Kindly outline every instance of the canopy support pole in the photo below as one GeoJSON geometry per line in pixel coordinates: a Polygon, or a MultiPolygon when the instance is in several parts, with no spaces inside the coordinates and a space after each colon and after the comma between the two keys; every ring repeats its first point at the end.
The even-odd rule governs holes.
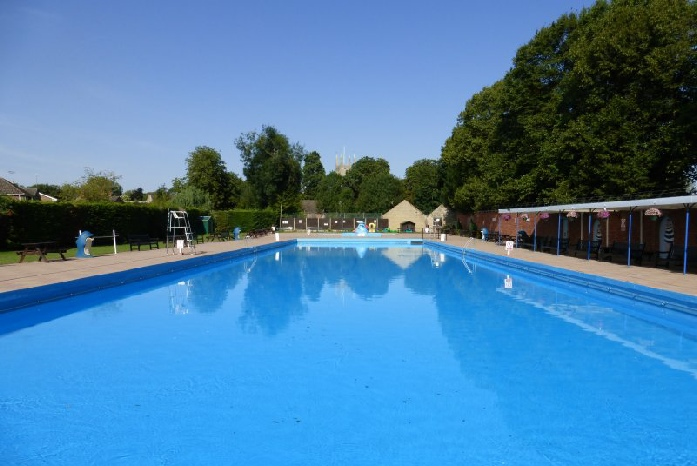
{"type": "Polygon", "coordinates": [[[592,228],[592,211],[589,211],[588,216],[588,237],[587,256],[587,260],[590,260],[591,250],[591,246],[592,236],[591,232],[592,228]]]}
{"type": "Polygon", "coordinates": [[[631,263],[631,243],[632,233],[633,217],[632,212],[634,208],[630,207],[629,211],[628,220],[629,218],[628,235],[628,239],[627,243],[628,247],[627,254],[627,266],[630,267],[631,263]]]}

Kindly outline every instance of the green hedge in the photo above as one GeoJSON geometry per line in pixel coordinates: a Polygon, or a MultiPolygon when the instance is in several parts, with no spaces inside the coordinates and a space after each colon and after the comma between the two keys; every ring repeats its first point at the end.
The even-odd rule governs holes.
{"type": "Polygon", "coordinates": [[[212,215],[214,219],[216,231],[232,231],[235,227],[240,227],[243,232],[260,229],[269,228],[277,223],[276,215],[274,211],[269,209],[263,210],[249,210],[238,209],[234,210],[213,211],[212,215]]]}
{"type": "MultiPolygon", "coordinates": [[[[38,241],[56,241],[65,246],[73,246],[80,231],[88,230],[96,236],[111,235],[113,230],[119,235],[117,241],[121,243],[126,242],[128,234],[146,234],[159,239],[165,239],[168,219],[168,209],[144,204],[118,203],[77,203],[53,202],[15,201],[3,200],[0,204],[0,249],[6,250],[19,248],[20,243],[38,241]]],[[[189,209],[188,212],[194,231],[202,232],[202,224],[199,218],[204,213],[196,209],[189,209]]]]}
{"type": "MultiPolygon", "coordinates": [[[[105,202],[101,203],[83,203],[14,201],[0,196],[0,250],[17,249],[23,242],[48,241],[57,241],[64,246],[73,247],[80,231],[88,230],[96,236],[107,236],[116,230],[118,243],[125,243],[129,234],[147,234],[152,237],[164,240],[166,236],[169,209],[146,204],[105,202]]],[[[275,213],[271,209],[265,210],[229,210],[212,212],[216,228],[230,231],[239,226],[244,231],[271,227],[277,220],[275,213]]],[[[196,209],[187,210],[192,229],[197,233],[204,234],[204,227],[200,217],[209,213],[196,209]]]]}

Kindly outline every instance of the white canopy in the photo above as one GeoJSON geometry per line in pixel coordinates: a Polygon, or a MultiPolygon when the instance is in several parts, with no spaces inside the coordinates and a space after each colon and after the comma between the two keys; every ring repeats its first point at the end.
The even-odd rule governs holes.
{"type": "MultiPolygon", "coordinates": [[[[683,274],[687,274],[689,218],[690,209],[697,206],[697,195],[684,195],[671,197],[647,199],[640,199],[625,201],[610,201],[568,204],[547,206],[538,206],[518,208],[508,208],[498,209],[498,214],[509,214],[538,213],[544,212],[551,213],[560,213],[572,211],[581,212],[594,212],[603,210],[614,211],[630,211],[630,224],[629,235],[631,236],[631,212],[638,209],[643,213],[643,209],[653,208],[664,209],[685,209],[686,220],[685,225],[685,247],[683,253],[683,274]]],[[[627,265],[630,265],[629,258],[627,265]]]]}
{"type": "Polygon", "coordinates": [[[640,199],[625,201],[609,201],[569,204],[546,206],[537,206],[518,208],[506,208],[498,209],[498,213],[503,214],[507,213],[512,214],[538,212],[550,212],[552,213],[574,211],[581,212],[592,212],[600,210],[632,210],[638,208],[648,208],[653,207],[667,209],[679,209],[683,208],[688,209],[697,206],[697,195],[686,195],[662,198],[640,199]]]}

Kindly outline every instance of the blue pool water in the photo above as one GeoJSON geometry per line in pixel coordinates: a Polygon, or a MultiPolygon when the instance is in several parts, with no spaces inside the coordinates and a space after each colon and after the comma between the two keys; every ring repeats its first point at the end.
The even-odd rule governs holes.
{"type": "Polygon", "coordinates": [[[697,326],[696,317],[598,293],[590,289],[540,280],[531,274],[417,245],[386,248],[372,243],[336,246],[309,241],[150,280],[0,314],[0,464],[130,464],[351,465],[697,465],[697,326]]]}

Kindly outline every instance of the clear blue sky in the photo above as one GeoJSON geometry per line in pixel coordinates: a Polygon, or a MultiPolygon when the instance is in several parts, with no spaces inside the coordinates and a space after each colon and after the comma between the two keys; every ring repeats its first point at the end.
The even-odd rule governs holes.
{"type": "Polygon", "coordinates": [[[517,49],[565,12],[579,12],[594,0],[367,1],[291,0],[282,1],[0,0],[0,176],[26,186],[38,183],[61,184],[81,179],[86,168],[118,174],[124,190],[141,187],[147,192],[186,174],[186,155],[200,145],[218,149],[228,169],[242,176],[242,166],[234,141],[239,135],[271,125],[307,150],[320,152],[326,172],[334,169],[335,155],[382,157],[389,162],[392,173],[401,178],[412,163],[423,158],[436,159],[469,97],[505,76],[517,49]]]}

